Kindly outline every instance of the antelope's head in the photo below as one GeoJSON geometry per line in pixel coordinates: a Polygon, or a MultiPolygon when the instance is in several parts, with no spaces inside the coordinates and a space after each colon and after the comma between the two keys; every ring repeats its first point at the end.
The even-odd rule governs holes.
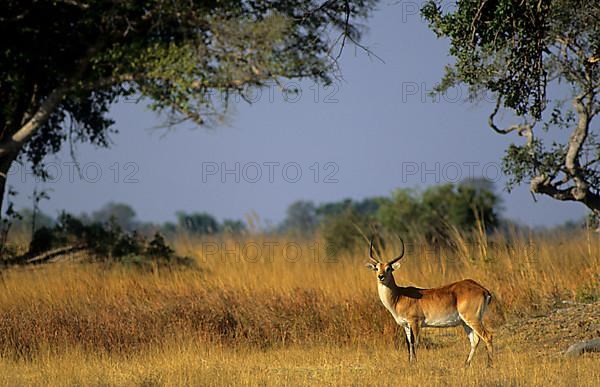
{"type": "Polygon", "coordinates": [[[402,243],[402,250],[401,254],[397,257],[388,262],[380,262],[375,256],[373,252],[373,238],[371,238],[370,243],[369,256],[370,262],[366,264],[367,267],[377,273],[377,278],[380,283],[386,284],[394,281],[393,278],[394,264],[400,260],[404,255],[405,250],[404,246],[404,242],[400,239],[402,243]]]}

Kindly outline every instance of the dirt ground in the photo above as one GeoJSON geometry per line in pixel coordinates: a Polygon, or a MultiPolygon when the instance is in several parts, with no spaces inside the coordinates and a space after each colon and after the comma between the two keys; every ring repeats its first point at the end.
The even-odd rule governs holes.
{"type": "Polygon", "coordinates": [[[600,303],[586,304],[577,304],[569,302],[564,302],[549,313],[544,315],[526,318],[522,321],[511,321],[506,323],[496,332],[496,336],[506,338],[510,337],[524,345],[538,348],[540,353],[562,355],[571,344],[600,337],[600,303]]]}

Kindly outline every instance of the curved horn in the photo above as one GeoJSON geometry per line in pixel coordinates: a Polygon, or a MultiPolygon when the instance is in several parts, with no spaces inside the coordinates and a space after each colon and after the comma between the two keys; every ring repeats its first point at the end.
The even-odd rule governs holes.
{"type": "Polygon", "coordinates": [[[378,259],[374,256],[373,251],[373,244],[374,236],[372,236],[370,242],[370,247],[369,251],[370,259],[376,263],[380,263],[378,259]]]}
{"type": "Polygon", "coordinates": [[[403,258],[405,251],[405,246],[403,241],[401,237],[400,240],[402,244],[402,251],[400,255],[389,262],[388,265],[392,265],[398,261],[402,258],[403,258]]]}

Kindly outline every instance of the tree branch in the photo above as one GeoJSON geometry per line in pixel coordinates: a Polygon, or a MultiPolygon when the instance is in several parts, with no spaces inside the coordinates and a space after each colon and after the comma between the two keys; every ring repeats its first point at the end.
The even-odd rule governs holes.
{"type": "Polygon", "coordinates": [[[565,158],[565,167],[568,173],[573,179],[577,189],[572,193],[582,201],[588,193],[588,185],[584,178],[580,165],[579,159],[582,147],[588,135],[589,125],[589,107],[584,102],[584,95],[580,95],[574,99],[573,104],[579,117],[577,124],[569,138],[567,152],[565,158]]]}
{"type": "Polygon", "coordinates": [[[498,113],[501,102],[501,98],[498,98],[495,108],[491,114],[488,119],[488,124],[496,133],[504,135],[508,134],[514,131],[517,131],[519,136],[527,137],[527,145],[531,145],[533,141],[533,126],[527,123],[521,124],[515,124],[508,127],[504,129],[499,128],[494,121],[495,117],[498,113]]]}
{"type": "Polygon", "coordinates": [[[586,188],[585,196],[581,197],[579,190],[576,186],[568,187],[570,188],[560,189],[553,185],[548,177],[541,175],[531,179],[530,186],[531,192],[545,194],[557,200],[566,201],[575,201],[580,202],[587,206],[596,216],[600,216],[600,196],[586,188]]]}
{"type": "Polygon", "coordinates": [[[86,54],[81,60],[71,79],[65,81],[63,85],[56,88],[51,92],[41,104],[30,118],[24,117],[25,123],[8,138],[0,143],[0,159],[9,158],[19,152],[22,147],[33,135],[41,126],[45,124],[54,111],[59,105],[72,87],[81,77],[87,69],[91,59],[104,43],[101,39],[97,44],[89,48],[86,54]]]}
{"type": "Polygon", "coordinates": [[[60,103],[66,94],[67,90],[67,87],[59,87],[52,92],[41,105],[33,116],[18,130],[8,139],[1,143],[0,144],[0,159],[18,152],[21,148],[32,136],[38,128],[46,122],[55,109],[60,103]]]}

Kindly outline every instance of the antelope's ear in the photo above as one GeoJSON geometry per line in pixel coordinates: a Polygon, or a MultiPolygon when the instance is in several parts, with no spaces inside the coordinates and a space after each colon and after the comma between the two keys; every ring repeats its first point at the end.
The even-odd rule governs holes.
{"type": "Polygon", "coordinates": [[[371,263],[366,263],[365,266],[366,267],[371,270],[373,271],[377,271],[377,268],[375,264],[371,263]]]}

